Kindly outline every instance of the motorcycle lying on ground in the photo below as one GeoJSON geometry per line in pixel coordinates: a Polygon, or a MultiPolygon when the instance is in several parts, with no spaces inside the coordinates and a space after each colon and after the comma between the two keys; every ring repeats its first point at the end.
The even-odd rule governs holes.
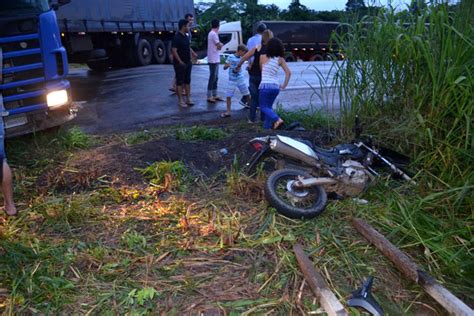
{"type": "Polygon", "coordinates": [[[373,168],[375,161],[389,167],[392,173],[410,182],[415,183],[408,174],[403,171],[393,162],[381,155],[370,139],[366,141],[359,140],[361,132],[360,121],[356,117],[355,136],[355,142],[348,144],[341,144],[329,149],[322,148],[314,145],[307,141],[279,135],[253,138],[250,143],[256,151],[247,165],[247,171],[254,170],[257,165],[264,160],[270,158],[276,163],[277,170],[271,173],[266,181],[264,189],[266,200],[280,213],[290,218],[309,219],[319,215],[323,212],[327,203],[327,192],[335,192],[338,196],[347,197],[354,197],[362,193],[370,182],[380,175],[373,168]]]}

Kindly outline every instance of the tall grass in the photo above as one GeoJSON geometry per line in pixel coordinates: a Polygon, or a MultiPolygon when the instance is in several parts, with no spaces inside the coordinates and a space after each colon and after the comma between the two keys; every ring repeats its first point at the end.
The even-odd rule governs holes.
{"type": "Polygon", "coordinates": [[[337,80],[341,87],[342,119],[350,127],[355,114],[360,115],[365,123],[365,131],[390,144],[397,149],[411,154],[420,172],[417,179],[420,185],[416,190],[407,190],[402,194],[387,194],[378,196],[392,210],[377,217],[371,214],[372,219],[378,218],[387,223],[385,230],[396,229],[403,234],[397,239],[401,245],[410,248],[422,246],[427,257],[426,264],[431,269],[457,277],[460,282],[466,282],[462,278],[474,271],[472,256],[472,237],[474,198],[473,190],[474,178],[474,137],[473,130],[474,108],[474,28],[473,23],[474,5],[473,1],[463,1],[455,11],[444,4],[431,5],[420,12],[401,14],[389,9],[382,10],[378,16],[365,18],[360,22],[347,25],[349,31],[336,39],[348,58],[338,70],[337,80]]]}

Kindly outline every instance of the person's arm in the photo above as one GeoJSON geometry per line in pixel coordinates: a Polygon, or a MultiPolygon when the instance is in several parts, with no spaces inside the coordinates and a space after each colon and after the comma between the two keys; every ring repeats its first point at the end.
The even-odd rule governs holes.
{"type": "Polygon", "coordinates": [[[285,73],[285,79],[284,83],[280,86],[280,89],[284,90],[287,86],[291,77],[291,72],[284,58],[280,57],[279,59],[279,63],[283,69],[285,73]]]}
{"type": "Polygon", "coordinates": [[[223,45],[220,41],[217,33],[215,32],[213,32],[211,39],[213,44],[216,45],[217,49],[220,50],[223,46],[223,45]]]}
{"type": "Polygon", "coordinates": [[[190,49],[192,58],[195,59],[198,57],[197,53],[195,53],[195,52],[191,47],[190,49]]]}
{"type": "Polygon", "coordinates": [[[180,58],[178,53],[177,50],[178,43],[177,42],[174,38],[173,40],[172,45],[172,51],[173,59],[178,61],[179,64],[183,65],[184,63],[180,58]]]}
{"type": "Polygon", "coordinates": [[[248,51],[245,55],[241,57],[241,59],[238,64],[236,68],[236,70],[240,70],[241,66],[254,55],[258,47],[254,47],[254,48],[248,51]]]}
{"type": "Polygon", "coordinates": [[[183,65],[185,64],[180,58],[178,53],[177,52],[177,48],[172,48],[172,54],[174,59],[178,61],[179,64],[183,65]]]}

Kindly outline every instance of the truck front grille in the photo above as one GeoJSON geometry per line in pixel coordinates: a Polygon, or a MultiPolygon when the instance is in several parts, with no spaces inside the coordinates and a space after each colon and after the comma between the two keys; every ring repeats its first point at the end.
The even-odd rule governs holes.
{"type": "Polygon", "coordinates": [[[1,66],[3,79],[0,83],[0,90],[3,96],[4,105],[6,110],[12,115],[17,113],[16,109],[25,107],[38,110],[47,108],[46,103],[44,87],[45,80],[40,46],[38,34],[25,34],[23,35],[4,37],[0,37],[0,45],[2,48],[2,55],[3,65],[1,66]]]}

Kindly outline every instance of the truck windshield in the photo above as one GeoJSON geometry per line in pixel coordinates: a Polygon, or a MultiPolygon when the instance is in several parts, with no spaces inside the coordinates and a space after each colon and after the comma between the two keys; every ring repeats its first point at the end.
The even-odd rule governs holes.
{"type": "Polygon", "coordinates": [[[48,0],[0,0],[0,15],[24,14],[41,13],[49,10],[50,9],[48,0]]]}

